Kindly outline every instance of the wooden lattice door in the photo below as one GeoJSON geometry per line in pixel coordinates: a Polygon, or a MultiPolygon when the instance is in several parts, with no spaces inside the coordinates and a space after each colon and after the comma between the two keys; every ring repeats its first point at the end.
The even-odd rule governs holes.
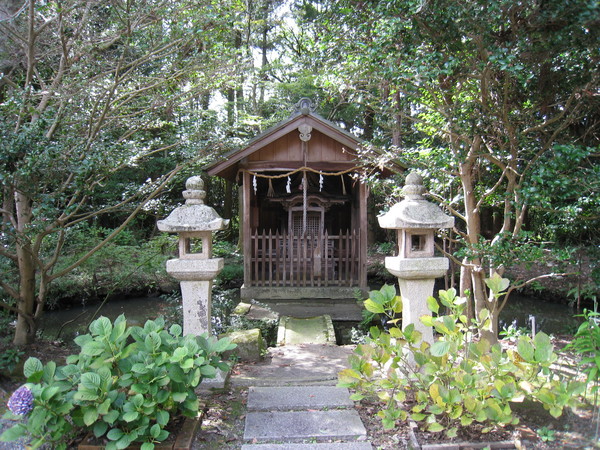
{"type": "Polygon", "coordinates": [[[320,207],[313,207],[307,208],[306,215],[306,230],[304,230],[304,211],[302,207],[294,207],[289,209],[289,215],[288,230],[295,236],[307,235],[306,236],[316,237],[323,233],[324,229],[324,209],[320,207]]]}

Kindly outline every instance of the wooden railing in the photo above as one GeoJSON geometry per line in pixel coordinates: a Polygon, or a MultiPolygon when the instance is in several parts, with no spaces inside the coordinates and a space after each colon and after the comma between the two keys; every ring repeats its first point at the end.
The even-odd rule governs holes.
{"type": "Polygon", "coordinates": [[[250,285],[260,287],[286,287],[357,286],[359,282],[359,263],[360,247],[358,232],[349,230],[338,235],[330,235],[326,232],[317,236],[282,233],[262,232],[254,231],[251,237],[250,285]]]}

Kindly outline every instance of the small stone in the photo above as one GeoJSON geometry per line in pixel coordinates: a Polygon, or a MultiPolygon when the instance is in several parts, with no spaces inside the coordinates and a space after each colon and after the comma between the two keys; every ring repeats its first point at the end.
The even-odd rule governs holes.
{"type": "Polygon", "coordinates": [[[235,315],[245,315],[249,312],[252,305],[248,303],[241,302],[234,308],[233,313],[235,315]]]}
{"type": "Polygon", "coordinates": [[[223,336],[229,337],[233,343],[237,344],[237,347],[233,350],[224,354],[224,359],[231,355],[235,355],[242,361],[258,361],[262,360],[266,352],[266,344],[261,334],[260,329],[256,328],[254,329],[236,331],[224,334],[223,336]]]}

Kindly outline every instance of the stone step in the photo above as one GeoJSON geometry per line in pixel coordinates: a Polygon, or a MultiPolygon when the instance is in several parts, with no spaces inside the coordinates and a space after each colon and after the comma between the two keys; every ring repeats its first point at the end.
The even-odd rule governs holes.
{"type": "Polygon", "coordinates": [[[297,410],[304,409],[347,408],[352,408],[355,404],[349,399],[349,389],[331,386],[291,386],[289,387],[250,387],[248,394],[247,407],[249,411],[297,410]]]}
{"type": "Polygon", "coordinates": [[[277,345],[320,344],[336,345],[336,339],[331,316],[326,315],[307,318],[295,318],[287,316],[280,317],[277,339],[277,345]]]}
{"type": "Polygon", "coordinates": [[[372,450],[372,445],[368,442],[341,442],[337,443],[303,443],[281,444],[244,444],[241,448],[241,450],[307,450],[311,449],[320,450],[372,450]]]}
{"type": "Polygon", "coordinates": [[[354,346],[338,346],[318,344],[306,344],[302,345],[288,345],[279,347],[269,348],[266,363],[262,364],[241,365],[238,370],[231,378],[231,385],[236,386],[279,386],[316,385],[321,384],[334,385],[338,384],[338,373],[348,367],[348,358],[353,352],[354,346]]]}
{"type": "Polygon", "coordinates": [[[260,442],[270,441],[285,442],[296,442],[308,439],[315,439],[317,442],[330,439],[339,440],[366,440],[366,430],[356,410],[344,410],[310,411],[276,411],[262,412],[254,411],[247,414],[245,421],[244,440],[260,442]]]}

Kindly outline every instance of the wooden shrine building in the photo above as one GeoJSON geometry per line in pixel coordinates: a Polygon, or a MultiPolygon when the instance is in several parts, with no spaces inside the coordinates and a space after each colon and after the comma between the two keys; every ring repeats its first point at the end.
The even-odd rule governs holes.
{"type": "Polygon", "coordinates": [[[207,173],[241,183],[241,205],[240,213],[244,259],[244,283],[240,295],[246,299],[353,298],[355,289],[367,291],[366,270],[367,244],[367,186],[360,181],[361,164],[356,155],[359,139],[314,112],[314,106],[309,99],[302,99],[295,107],[295,112],[286,120],[266,131],[249,142],[246,147],[228,154],[224,159],[208,167],[207,173]]]}

